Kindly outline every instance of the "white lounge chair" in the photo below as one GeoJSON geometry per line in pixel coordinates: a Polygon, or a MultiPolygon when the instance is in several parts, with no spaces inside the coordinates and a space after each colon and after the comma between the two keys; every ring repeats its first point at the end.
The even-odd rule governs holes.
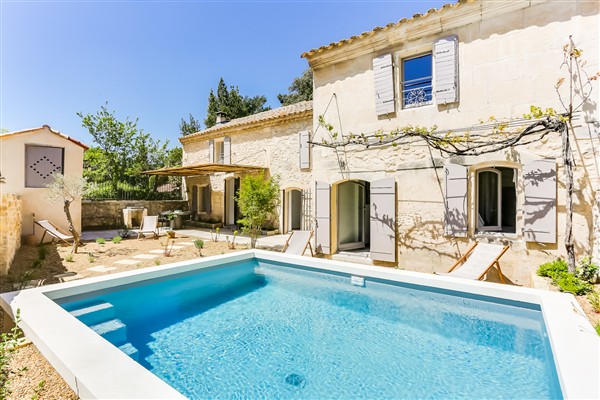
{"type": "Polygon", "coordinates": [[[151,235],[155,238],[158,238],[158,216],[145,216],[139,229],[133,229],[132,231],[138,234],[137,238],[144,237],[145,239],[146,235],[151,235]]]}
{"type": "Polygon", "coordinates": [[[286,242],[283,247],[282,252],[287,254],[304,255],[308,246],[313,257],[314,255],[310,241],[313,235],[313,231],[297,231],[292,231],[286,242]]]}
{"type": "Polygon", "coordinates": [[[57,239],[69,245],[74,244],[69,242],[74,240],[74,236],[70,235],[70,234],[60,230],[58,227],[47,220],[41,220],[33,222],[44,229],[44,233],[39,244],[42,244],[46,234],[49,234],[52,238],[52,240],[57,239]]]}
{"type": "Polygon", "coordinates": [[[475,242],[466,252],[450,269],[447,273],[436,273],[439,275],[444,275],[461,278],[478,280],[482,279],[489,269],[493,267],[497,269],[501,282],[505,283],[503,275],[500,267],[499,260],[506,251],[508,250],[509,246],[505,246],[485,243],[479,243],[475,242]]]}

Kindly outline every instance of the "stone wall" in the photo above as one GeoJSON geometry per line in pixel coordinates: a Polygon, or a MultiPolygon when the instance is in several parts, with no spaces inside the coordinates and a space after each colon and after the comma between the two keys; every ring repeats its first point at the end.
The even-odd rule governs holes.
{"type": "Polygon", "coordinates": [[[0,275],[6,275],[16,253],[21,244],[22,212],[22,201],[20,195],[11,193],[3,193],[0,197],[0,275]]]}
{"type": "Polygon", "coordinates": [[[148,211],[148,215],[156,215],[161,212],[172,210],[188,210],[188,205],[187,201],[177,200],[155,200],[151,201],[133,200],[104,200],[100,201],[84,200],[82,203],[82,226],[84,230],[111,229],[121,228],[124,225],[122,209],[129,207],[145,207],[148,211]]]}

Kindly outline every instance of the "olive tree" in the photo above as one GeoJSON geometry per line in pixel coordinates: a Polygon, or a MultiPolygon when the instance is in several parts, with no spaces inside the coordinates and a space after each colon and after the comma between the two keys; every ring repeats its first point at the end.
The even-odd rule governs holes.
{"type": "Polygon", "coordinates": [[[83,195],[86,182],[83,178],[76,176],[65,176],[61,174],[52,173],[52,182],[45,186],[49,189],[48,198],[54,202],[62,202],[64,211],[68,222],[68,227],[69,231],[74,238],[74,242],[72,251],[76,253],[81,241],[80,235],[75,228],[70,211],[70,207],[71,203],[83,195]]]}

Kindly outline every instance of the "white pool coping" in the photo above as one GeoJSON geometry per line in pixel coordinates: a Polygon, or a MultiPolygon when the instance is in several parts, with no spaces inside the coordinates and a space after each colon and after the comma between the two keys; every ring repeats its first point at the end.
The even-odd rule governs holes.
{"type": "Polygon", "coordinates": [[[20,327],[70,386],[83,399],[176,399],[185,397],[93,331],[51,300],[121,285],[253,258],[291,263],[305,267],[333,271],[346,274],[375,278],[536,304],[540,305],[548,334],[563,395],[567,399],[600,399],[600,338],[572,295],[568,294],[433,275],[387,268],[305,257],[293,256],[261,250],[248,250],[235,253],[192,260],[148,268],[3,294],[0,297],[0,304],[12,317],[18,308],[21,314],[20,327]]]}

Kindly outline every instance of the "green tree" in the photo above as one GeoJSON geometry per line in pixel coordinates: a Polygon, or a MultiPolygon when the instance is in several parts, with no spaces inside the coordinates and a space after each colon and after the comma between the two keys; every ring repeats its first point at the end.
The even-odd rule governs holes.
{"type": "Polygon", "coordinates": [[[196,120],[190,112],[189,116],[189,120],[182,118],[179,127],[181,135],[184,136],[195,133],[201,130],[201,126],[200,121],[196,120]]]}
{"type": "Polygon", "coordinates": [[[288,94],[279,94],[277,97],[283,107],[302,101],[312,100],[313,96],[313,77],[312,70],[308,67],[301,76],[295,78],[292,83],[288,88],[289,92],[288,94]]]}
{"type": "Polygon", "coordinates": [[[265,96],[258,96],[250,97],[241,95],[237,86],[230,86],[229,89],[221,77],[217,89],[217,94],[215,95],[212,89],[209,94],[207,111],[207,115],[204,121],[205,127],[210,128],[216,124],[216,116],[218,112],[222,112],[230,119],[240,118],[246,116],[269,110],[270,107],[264,106],[267,100],[265,96]]]}
{"type": "Polygon", "coordinates": [[[88,130],[94,141],[100,148],[106,161],[107,178],[111,183],[112,188],[116,191],[118,182],[125,181],[126,172],[129,166],[130,156],[134,152],[135,138],[139,132],[137,126],[137,120],[131,121],[128,116],[124,122],[117,120],[113,111],[108,111],[108,102],[95,114],[90,114],[84,115],[80,112],[76,114],[82,119],[82,126],[88,130]]]}
{"type": "Polygon", "coordinates": [[[83,177],[89,182],[101,182],[110,181],[110,177],[108,169],[109,162],[103,150],[100,147],[94,146],[84,152],[83,171],[83,177]]]}
{"type": "Polygon", "coordinates": [[[257,238],[265,224],[275,215],[279,200],[280,190],[279,179],[275,177],[266,178],[264,174],[260,175],[249,175],[242,178],[236,200],[243,218],[237,221],[243,226],[243,231],[251,235],[251,248],[255,247],[257,238]]]}

